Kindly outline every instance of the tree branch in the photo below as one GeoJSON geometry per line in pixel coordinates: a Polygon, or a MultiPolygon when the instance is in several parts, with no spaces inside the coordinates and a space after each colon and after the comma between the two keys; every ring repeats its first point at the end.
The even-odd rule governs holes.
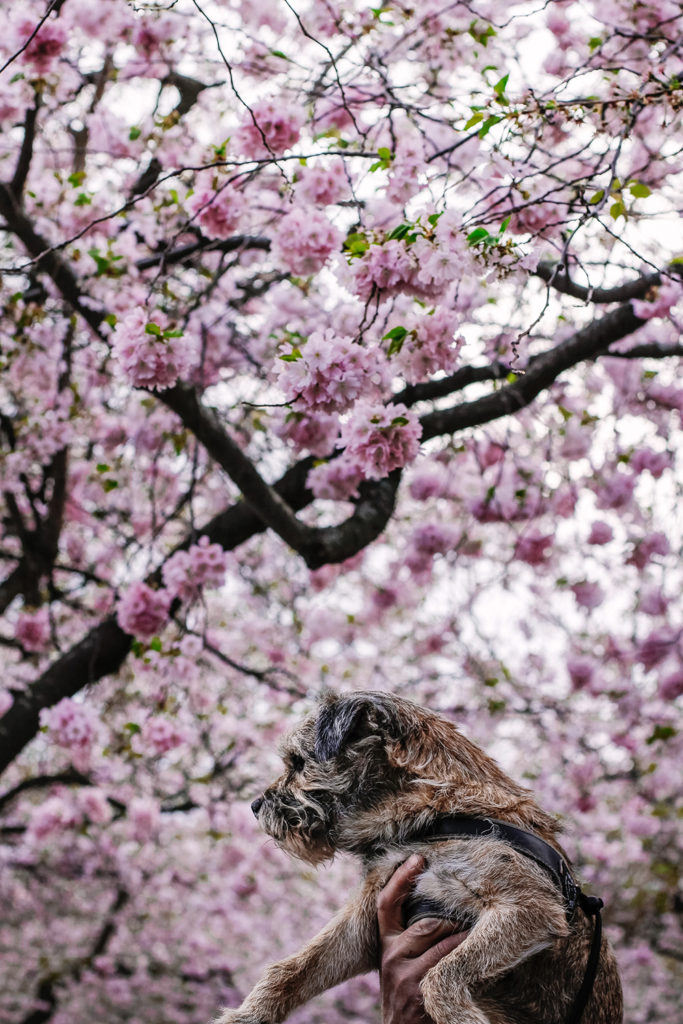
{"type": "Polygon", "coordinates": [[[33,145],[35,137],[35,131],[37,116],[40,105],[40,94],[36,94],[35,107],[27,110],[24,126],[24,135],[20,152],[14,174],[9,187],[13,195],[19,200],[24,188],[30,167],[33,151],[33,145]]]}
{"type": "Polygon", "coordinates": [[[562,372],[586,360],[608,353],[609,345],[631,334],[646,322],[635,315],[630,304],[626,303],[580,330],[552,349],[533,358],[524,374],[512,383],[491,394],[474,401],[460,404],[449,409],[435,411],[422,417],[423,440],[492,421],[517,412],[531,403],[539,394],[550,386],[562,372]]]}
{"type": "Polygon", "coordinates": [[[561,264],[540,263],[532,275],[539,277],[558,292],[588,302],[599,304],[609,304],[617,302],[625,302],[631,299],[642,299],[653,286],[661,285],[663,277],[674,277],[680,279],[683,275],[683,265],[675,263],[670,264],[665,271],[644,275],[632,281],[610,288],[595,288],[580,285],[573,281],[561,264]]]}

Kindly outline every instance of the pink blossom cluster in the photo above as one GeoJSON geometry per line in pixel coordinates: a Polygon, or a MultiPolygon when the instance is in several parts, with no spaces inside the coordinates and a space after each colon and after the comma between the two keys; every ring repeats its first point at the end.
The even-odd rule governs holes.
{"type": "Polygon", "coordinates": [[[671,308],[677,304],[683,296],[683,285],[676,281],[666,281],[654,289],[654,295],[651,300],[630,300],[635,315],[641,319],[646,320],[668,316],[671,308]]]}
{"type": "Polygon", "coordinates": [[[18,616],[15,631],[15,638],[27,652],[43,652],[49,647],[51,640],[50,629],[49,612],[47,607],[43,607],[32,613],[24,612],[18,616]]]}
{"type": "Polygon", "coordinates": [[[162,631],[167,622],[171,600],[171,594],[164,590],[154,590],[144,583],[137,581],[128,588],[119,600],[117,610],[117,620],[120,627],[127,633],[143,640],[148,640],[162,631]]]}
{"type": "Polygon", "coordinates": [[[307,479],[307,485],[317,499],[339,501],[358,496],[358,488],[362,479],[362,473],[354,463],[346,459],[342,455],[314,467],[309,473],[307,479]]]}
{"type": "Polygon", "coordinates": [[[225,239],[231,237],[235,232],[245,209],[245,201],[240,191],[228,184],[216,190],[204,189],[193,194],[189,200],[188,207],[193,217],[199,224],[203,232],[208,238],[217,239],[225,239]]]}
{"type": "Polygon", "coordinates": [[[589,610],[596,608],[603,602],[605,595],[603,588],[598,583],[585,580],[573,584],[571,588],[578,605],[589,610]]]}
{"type": "Polygon", "coordinates": [[[522,534],[516,541],[514,553],[516,558],[533,566],[539,566],[548,562],[552,553],[554,536],[533,528],[522,534]]]}
{"type": "Polygon", "coordinates": [[[316,206],[330,205],[338,202],[347,196],[349,192],[349,181],[343,160],[339,158],[334,158],[325,162],[319,162],[305,167],[300,174],[296,183],[296,193],[297,199],[302,199],[316,206]]]}
{"type": "Polygon", "coordinates": [[[217,588],[224,584],[227,565],[227,555],[218,543],[211,544],[205,534],[199,540],[197,544],[191,545],[187,551],[179,551],[172,555],[164,565],[162,571],[164,585],[169,593],[183,601],[192,601],[198,597],[203,588],[217,588]]]}
{"type": "Polygon", "coordinates": [[[331,327],[321,331],[314,331],[301,346],[298,355],[292,352],[293,358],[287,352],[279,367],[278,382],[292,408],[303,412],[328,413],[343,411],[380,381],[380,365],[375,351],[363,347],[347,336],[339,336],[331,327]]]}
{"type": "Polygon", "coordinates": [[[342,426],[339,448],[344,449],[342,457],[354,465],[365,479],[376,480],[382,479],[395,469],[402,467],[413,460],[418,454],[422,428],[416,415],[400,403],[386,406],[365,401],[355,406],[348,420],[342,426]]]}
{"type": "Polygon", "coordinates": [[[275,260],[296,275],[312,275],[323,267],[331,254],[341,246],[342,234],[321,211],[297,206],[279,220],[275,230],[271,245],[271,252],[275,260]]]}
{"type": "Polygon", "coordinates": [[[305,112],[279,97],[275,99],[264,99],[254,104],[248,117],[243,120],[235,134],[235,141],[238,148],[246,156],[252,158],[262,158],[273,154],[280,155],[293,146],[298,140],[305,118],[305,112]]]}
{"type": "Polygon", "coordinates": [[[417,259],[403,240],[390,239],[382,244],[371,244],[361,258],[354,261],[353,272],[355,289],[360,298],[367,301],[376,289],[382,293],[384,298],[406,291],[414,291],[415,276],[418,268],[417,259]]]}
{"type": "Polygon", "coordinates": [[[179,746],[186,740],[186,734],[171,719],[161,716],[154,716],[147,719],[142,728],[142,741],[151,748],[155,754],[162,754],[167,753],[179,746]]]}
{"type": "MultiPolygon", "coordinates": [[[[37,74],[44,75],[53,70],[58,59],[65,47],[67,39],[67,32],[62,22],[55,18],[48,18],[41,26],[21,54],[21,60],[30,65],[37,74]]],[[[21,22],[18,27],[17,36],[18,46],[22,46],[35,30],[36,26],[34,21],[27,20],[21,22]]]]}
{"type": "Polygon", "coordinates": [[[427,315],[412,315],[405,320],[403,325],[409,330],[395,358],[396,364],[407,383],[415,384],[439,371],[451,374],[456,368],[459,362],[458,355],[465,340],[461,337],[454,337],[460,322],[459,317],[449,308],[442,306],[427,315]]]}
{"type": "Polygon", "coordinates": [[[92,745],[96,738],[98,725],[96,716],[92,706],[77,702],[67,696],[51,708],[43,708],[40,713],[40,724],[47,729],[49,737],[57,744],[69,750],[74,765],[82,771],[88,767],[92,745]]]}
{"type": "Polygon", "coordinates": [[[274,425],[274,432],[281,438],[289,441],[299,450],[306,450],[315,456],[322,457],[329,455],[334,450],[339,431],[339,415],[317,412],[311,415],[293,410],[277,421],[274,425]]]}
{"type": "Polygon", "coordinates": [[[164,337],[165,319],[158,311],[151,317],[145,309],[136,308],[124,314],[117,322],[112,339],[112,349],[130,383],[137,387],[163,390],[172,386],[187,372],[190,364],[187,342],[181,337],[164,337]]]}
{"type": "Polygon", "coordinates": [[[627,560],[627,564],[635,565],[638,569],[642,570],[652,559],[656,555],[664,556],[668,554],[670,550],[670,545],[666,536],[660,531],[655,531],[633,542],[633,550],[627,560]]]}

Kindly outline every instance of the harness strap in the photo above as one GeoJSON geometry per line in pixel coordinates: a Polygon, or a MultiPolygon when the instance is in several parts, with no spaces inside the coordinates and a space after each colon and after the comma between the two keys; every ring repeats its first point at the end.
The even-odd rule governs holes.
{"type": "MultiPolygon", "coordinates": [[[[438,818],[424,830],[410,836],[410,841],[416,841],[483,837],[500,839],[547,870],[564,897],[568,921],[573,917],[577,906],[589,917],[594,917],[593,935],[583,979],[566,1018],[566,1024],[579,1024],[593,988],[600,958],[602,934],[601,910],[604,905],[600,898],[585,895],[575,881],[565,860],[550,844],[531,833],[502,821],[490,818],[473,818],[455,815],[438,818]]],[[[404,923],[406,927],[423,917],[443,916],[443,909],[439,914],[439,902],[425,898],[409,897],[404,903],[404,923]]]]}
{"type": "Polygon", "coordinates": [[[595,918],[591,946],[582,983],[571,1007],[567,1019],[567,1024],[579,1024],[584,1010],[591,994],[597,972],[601,950],[602,932],[602,925],[601,910],[604,905],[602,900],[597,897],[587,896],[581,892],[579,896],[579,906],[587,916],[595,918]]]}

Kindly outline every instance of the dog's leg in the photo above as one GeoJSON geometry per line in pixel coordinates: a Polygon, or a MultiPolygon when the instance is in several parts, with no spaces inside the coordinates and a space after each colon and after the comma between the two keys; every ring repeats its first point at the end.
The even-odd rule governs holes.
{"type": "Polygon", "coordinates": [[[239,1008],[225,1010],[214,1024],[278,1024],[295,1008],[320,993],[359,973],[371,970],[377,966],[377,948],[375,888],[366,887],[357,900],[351,902],[299,952],[267,968],[265,974],[239,1008]]]}
{"type": "Polygon", "coordinates": [[[534,906],[533,900],[523,906],[506,906],[498,904],[482,913],[465,941],[435,965],[426,975],[421,985],[426,1012],[438,1024],[492,1024],[492,1018],[475,1004],[472,991],[475,986],[500,976],[531,956],[552,944],[559,935],[566,934],[567,927],[563,912],[554,901],[538,900],[534,906]]]}

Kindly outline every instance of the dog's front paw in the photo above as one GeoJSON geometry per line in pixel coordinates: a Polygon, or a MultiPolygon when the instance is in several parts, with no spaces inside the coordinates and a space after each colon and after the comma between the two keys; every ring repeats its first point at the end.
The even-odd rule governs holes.
{"type": "Polygon", "coordinates": [[[457,1024],[490,1024],[490,1019],[471,1000],[467,991],[463,989],[457,990],[450,986],[445,979],[432,970],[424,977],[421,988],[425,1010],[428,1016],[438,1024],[452,1024],[457,1021],[457,1024]]]}
{"type": "Polygon", "coordinates": [[[212,1024],[268,1024],[268,1022],[261,1020],[256,1016],[244,1010],[240,1007],[235,1008],[225,1008],[212,1024]]]}

